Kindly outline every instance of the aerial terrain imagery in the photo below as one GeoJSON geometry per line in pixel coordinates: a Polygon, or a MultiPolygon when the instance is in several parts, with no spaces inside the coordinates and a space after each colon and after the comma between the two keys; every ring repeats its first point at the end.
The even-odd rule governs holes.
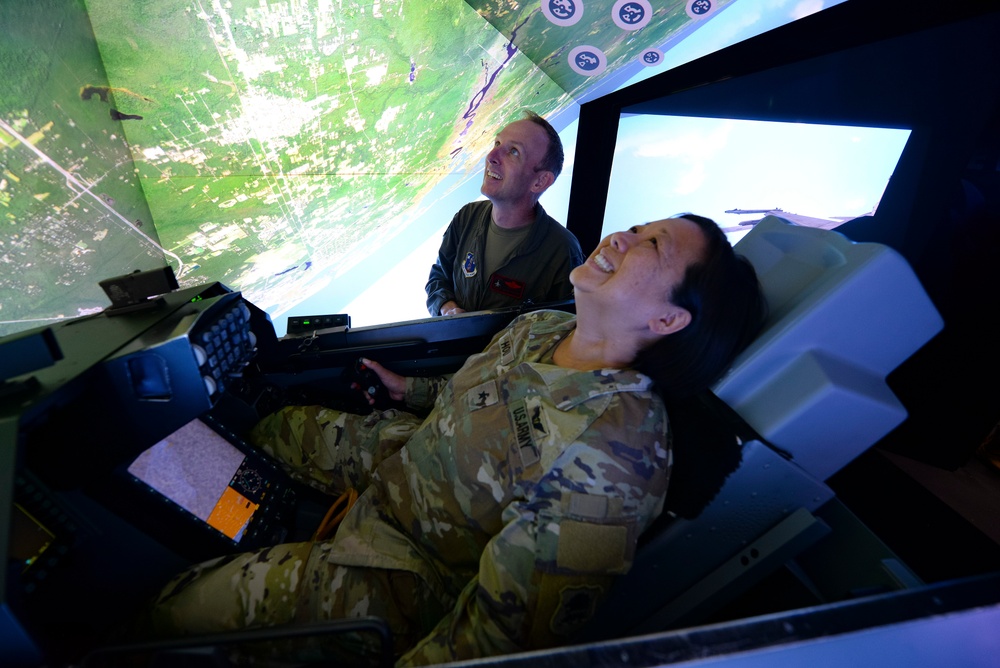
{"type": "Polygon", "coordinates": [[[0,48],[0,68],[6,81],[0,101],[0,335],[91,312],[108,304],[96,281],[170,263],[183,286],[219,279],[267,311],[325,289],[365,254],[365,245],[382,245],[403,229],[435,186],[478,167],[498,128],[513,114],[503,100],[531,100],[531,108],[544,115],[564,102],[567,95],[466,4],[443,0],[412,2],[193,2],[186,0],[131,2],[48,0],[40,4],[0,3],[1,23],[17,28],[0,48]]]}
{"type": "MultiPolygon", "coordinates": [[[[492,0],[41,0],[31,3],[0,0],[0,70],[4,83],[0,90],[0,336],[99,312],[110,303],[98,281],[169,265],[183,288],[219,280],[276,318],[320,295],[338,296],[323,312],[332,313],[359,295],[367,282],[399,264],[418,245],[430,246],[459,205],[477,197],[483,159],[499,129],[528,108],[550,119],[575,115],[582,96],[610,72],[649,57],[648,47],[695,29],[684,0],[652,6],[644,0],[594,0],[586,4],[587,21],[574,22],[586,9],[580,0],[554,0],[525,4],[492,0]],[[614,26],[613,8],[621,17],[636,9],[655,23],[614,26]],[[424,214],[449,197],[447,213],[424,214]],[[601,48],[571,46],[601,37],[601,48]],[[599,53],[600,69],[584,69],[599,53]]],[[[422,286],[426,273],[412,280],[422,286]]]]}

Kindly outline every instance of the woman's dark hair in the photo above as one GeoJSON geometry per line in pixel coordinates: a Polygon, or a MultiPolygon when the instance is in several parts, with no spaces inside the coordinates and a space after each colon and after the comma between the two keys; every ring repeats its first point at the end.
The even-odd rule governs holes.
{"type": "Polygon", "coordinates": [[[766,303],[754,269],[747,259],[736,254],[721,228],[712,219],[692,214],[681,214],[673,217],[687,219],[699,226],[707,242],[704,258],[688,267],[683,278],[669,297],[670,302],[691,312],[691,321],[685,328],[662,338],[637,356],[634,367],[652,379],[658,392],[665,398],[688,397],[708,388],[726,372],[735,358],[757,335],[767,315],[766,303]]]}

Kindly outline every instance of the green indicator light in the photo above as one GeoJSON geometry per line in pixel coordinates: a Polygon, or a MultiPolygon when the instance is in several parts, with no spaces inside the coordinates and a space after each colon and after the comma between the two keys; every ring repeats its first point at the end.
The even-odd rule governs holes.
{"type": "Polygon", "coordinates": [[[310,321],[308,320],[303,320],[302,323],[304,325],[309,325],[310,323],[310,321]]]}

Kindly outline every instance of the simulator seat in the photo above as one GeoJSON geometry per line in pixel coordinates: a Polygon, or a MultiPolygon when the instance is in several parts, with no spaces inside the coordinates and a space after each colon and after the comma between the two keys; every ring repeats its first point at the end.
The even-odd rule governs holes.
{"type": "MultiPolygon", "coordinates": [[[[770,310],[762,332],[714,387],[712,392],[745,422],[741,447],[742,461],[708,505],[694,519],[670,518],[640,548],[632,569],[613,592],[584,637],[592,641],[655,632],[698,622],[831,531],[814,513],[836,496],[824,482],[906,419],[907,412],[886,384],[888,374],[941,330],[944,322],[903,257],[881,244],[852,242],[837,232],[793,225],[775,216],[767,216],[735,246],[756,267],[770,310]]],[[[885,567],[894,571],[894,581],[905,582],[909,577],[905,568],[886,559],[885,567]]]]}

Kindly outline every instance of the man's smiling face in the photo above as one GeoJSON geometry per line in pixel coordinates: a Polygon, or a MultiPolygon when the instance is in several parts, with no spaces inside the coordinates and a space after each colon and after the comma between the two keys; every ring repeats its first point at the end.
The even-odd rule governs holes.
{"type": "Polygon", "coordinates": [[[527,119],[513,122],[502,129],[495,140],[494,146],[487,155],[481,193],[495,203],[514,204],[526,201],[532,201],[555,179],[551,172],[535,170],[548,149],[548,138],[543,128],[527,119]]]}

